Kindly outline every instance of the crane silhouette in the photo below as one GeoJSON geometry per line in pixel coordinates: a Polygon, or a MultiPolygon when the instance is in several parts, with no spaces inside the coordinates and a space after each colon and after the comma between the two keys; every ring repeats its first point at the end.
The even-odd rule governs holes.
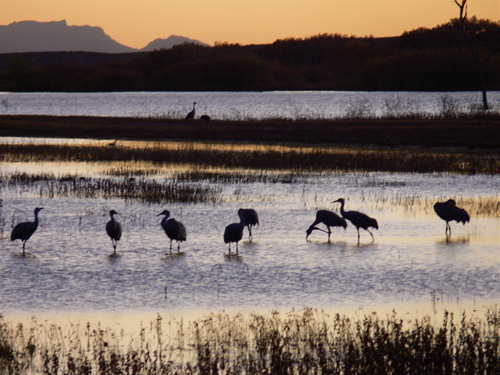
{"type": "Polygon", "coordinates": [[[38,214],[43,208],[36,207],[34,210],[35,221],[31,222],[22,222],[17,224],[14,228],[11,233],[11,241],[14,241],[18,239],[22,240],[22,256],[25,256],[25,244],[35,232],[38,226],[39,221],[38,214]]]}
{"type": "Polygon", "coordinates": [[[205,115],[200,116],[200,119],[206,123],[210,123],[211,121],[211,120],[210,116],[209,116],[205,114],[205,115]]]}
{"type": "Polygon", "coordinates": [[[185,119],[187,120],[192,119],[193,119],[195,115],[195,108],[196,102],[194,102],[193,105],[193,109],[187,114],[185,119]]]}
{"type": "Polygon", "coordinates": [[[446,221],[446,228],[445,232],[446,236],[451,235],[451,227],[449,223],[451,221],[455,221],[458,223],[462,222],[464,226],[470,220],[470,216],[465,210],[460,208],[456,206],[455,200],[450,199],[445,202],[438,202],[434,205],[434,209],[437,215],[442,219],[446,221]]]}
{"type": "Polygon", "coordinates": [[[363,213],[355,211],[344,211],[345,200],[342,198],[340,198],[335,201],[331,202],[333,203],[337,202],[341,203],[341,208],[340,210],[342,217],[348,220],[356,227],[358,234],[358,245],[360,241],[360,236],[359,227],[365,230],[370,234],[372,238],[372,242],[374,242],[374,237],[372,233],[368,228],[373,228],[378,229],[378,224],[376,220],[363,213]]]}
{"type": "Polygon", "coordinates": [[[254,225],[259,225],[259,218],[257,213],[255,209],[241,209],[243,210],[243,214],[245,225],[248,229],[249,233],[249,240],[250,242],[253,238],[251,227],[256,226],[254,225]]]}
{"type": "Polygon", "coordinates": [[[306,240],[310,234],[315,230],[319,230],[328,233],[328,241],[330,244],[330,238],[331,232],[330,227],[342,227],[345,229],[347,226],[346,220],[335,213],[331,211],[325,210],[319,210],[316,214],[316,219],[306,231],[306,240]],[[315,226],[320,223],[323,223],[327,227],[327,231],[315,226]]]}
{"type": "Polygon", "coordinates": [[[113,142],[109,143],[108,142],[108,146],[115,147],[118,140],[119,139],[115,139],[113,142]]]}
{"type": "Polygon", "coordinates": [[[180,253],[180,242],[186,241],[186,229],[184,225],[180,222],[173,218],[169,219],[170,213],[167,209],[162,212],[156,216],[165,215],[161,222],[161,225],[170,240],[170,256],[172,253],[172,241],[176,239],[178,246],[178,253],[180,253]]]}
{"type": "Polygon", "coordinates": [[[114,215],[119,214],[119,213],[112,209],[109,213],[111,220],[107,222],[106,227],[106,231],[108,235],[111,239],[114,250],[114,255],[116,255],[116,249],[118,241],[121,239],[122,232],[122,228],[120,223],[116,220],[115,221],[114,215]]]}
{"type": "Polygon", "coordinates": [[[236,241],[236,255],[238,255],[238,242],[242,239],[243,231],[245,227],[244,210],[240,208],[238,211],[238,215],[240,218],[240,223],[235,223],[229,224],[225,229],[223,239],[224,237],[224,242],[229,244],[229,251],[228,255],[231,256],[231,243],[236,241]]]}

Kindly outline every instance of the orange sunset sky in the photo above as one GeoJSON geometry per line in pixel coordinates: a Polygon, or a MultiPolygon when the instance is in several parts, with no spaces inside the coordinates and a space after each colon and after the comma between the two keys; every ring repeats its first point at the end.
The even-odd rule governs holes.
{"type": "MultiPolygon", "coordinates": [[[[212,45],[216,42],[251,44],[270,43],[278,39],[289,37],[303,38],[321,33],[336,33],[359,36],[395,36],[418,27],[433,27],[458,16],[458,8],[452,0],[228,0],[0,0],[0,24],[5,25],[18,21],[31,20],[43,22],[66,20],[68,25],[87,25],[103,27],[105,33],[118,42],[133,48],[142,48],[156,38],[165,38],[173,34],[193,38],[212,45]]],[[[468,0],[468,15],[496,21],[500,19],[500,0],[468,0]]]]}

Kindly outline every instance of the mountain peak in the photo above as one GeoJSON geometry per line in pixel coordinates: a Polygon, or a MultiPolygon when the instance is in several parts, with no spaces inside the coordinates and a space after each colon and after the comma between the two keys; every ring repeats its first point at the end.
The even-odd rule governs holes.
{"type": "Polygon", "coordinates": [[[150,51],[155,49],[170,48],[175,45],[188,42],[208,46],[208,45],[193,39],[173,35],[165,39],[157,39],[144,48],[140,50],[123,45],[117,42],[107,35],[101,27],[89,26],[68,26],[66,20],[59,21],[41,22],[35,21],[23,21],[15,22],[5,26],[0,24],[0,53],[44,52],[55,51],[77,51],[111,53],[121,53],[143,51],[150,51]]]}

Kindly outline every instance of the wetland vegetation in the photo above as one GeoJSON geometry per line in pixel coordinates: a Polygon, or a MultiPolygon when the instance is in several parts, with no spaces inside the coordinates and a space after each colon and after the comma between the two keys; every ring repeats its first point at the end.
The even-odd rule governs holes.
{"type": "Polygon", "coordinates": [[[482,316],[469,316],[464,312],[460,317],[446,310],[441,318],[437,315],[418,318],[405,318],[394,311],[383,318],[374,313],[354,316],[346,316],[309,308],[299,311],[241,314],[218,313],[191,321],[180,318],[165,319],[159,313],[154,321],[141,324],[137,334],[130,335],[103,325],[87,323],[71,323],[69,327],[35,320],[22,324],[14,325],[0,318],[0,365],[3,374],[137,374],[385,374],[496,374],[500,367],[500,322],[499,311],[496,306],[487,309],[482,316]]]}

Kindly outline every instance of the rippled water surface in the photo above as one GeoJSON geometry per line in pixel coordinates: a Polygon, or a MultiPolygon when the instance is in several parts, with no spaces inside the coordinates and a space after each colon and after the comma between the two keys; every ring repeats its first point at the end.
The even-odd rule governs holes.
{"type": "MultiPolygon", "coordinates": [[[[279,91],[275,92],[136,92],[114,93],[0,93],[0,114],[78,115],[89,116],[155,117],[184,118],[192,108],[192,103],[197,102],[197,116],[208,113],[213,119],[238,120],[277,118],[298,119],[326,119],[348,117],[412,114],[440,114],[445,111],[454,113],[461,112],[469,112],[481,104],[481,96],[479,92],[348,92],[326,91],[279,91]]],[[[488,92],[488,97],[491,108],[498,110],[500,106],[500,91],[488,92]]]]}
{"type": "MultiPolygon", "coordinates": [[[[425,303],[437,298],[453,303],[492,303],[500,297],[500,218],[496,215],[479,215],[468,207],[472,221],[465,226],[453,222],[451,239],[445,238],[445,223],[435,215],[432,205],[436,200],[469,198],[499,200],[498,176],[461,176],[444,174],[335,173],[306,175],[301,183],[274,183],[222,184],[224,204],[181,204],[161,205],[111,199],[41,198],[37,188],[13,189],[1,183],[0,297],[2,313],[66,311],[87,312],[98,311],[131,312],[266,308],[313,307],[353,307],[402,303],[425,303]],[[346,209],[362,211],[378,219],[379,226],[373,244],[368,233],[362,231],[360,245],[354,227],[332,229],[332,242],[328,244],[326,233],[316,231],[306,240],[305,231],[314,220],[316,209],[340,210],[331,201],[341,197],[346,198],[346,209]],[[240,258],[226,258],[228,248],[222,237],[225,226],[238,220],[237,211],[239,207],[254,207],[259,213],[261,226],[254,228],[254,238],[251,243],[246,232],[239,248],[240,258]],[[189,237],[181,247],[183,256],[165,256],[169,245],[157,214],[168,208],[174,217],[185,224],[189,237]],[[20,258],[21,244],[8,240],[12,226],[18,222],[33,219],[33,207],[44,207],[40,214],[40,228],[26,244],[30,256],[20,258]],[[104,230],[110,208],[118,211],[124,232],[118,247],[119,256],[113,259],[111,242],[104,230]]],[[[37,168],[46,172],[51,170],[50,164],[7,164],[2,165],[3,174],[37,168]]],[[[92,168],[75,163],[66,167],[74,171],[92,168]]]]}

